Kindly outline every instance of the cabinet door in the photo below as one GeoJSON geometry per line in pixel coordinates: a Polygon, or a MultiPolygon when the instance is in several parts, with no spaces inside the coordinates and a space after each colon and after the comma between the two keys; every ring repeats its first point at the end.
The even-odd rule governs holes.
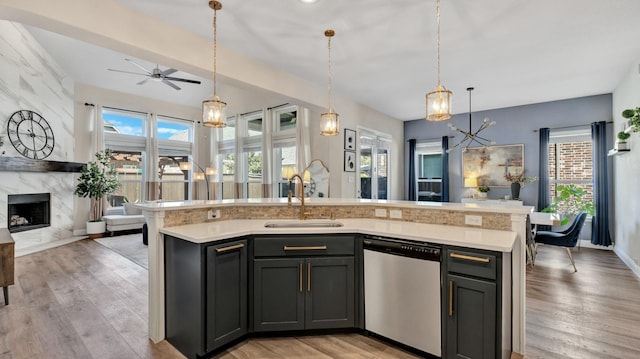
{"type": "Polygon", "coordinates": [[[305,265],[306,276],[305,297],[305,329],[311,329],[355,327],[355,270],[353,257],[341,257],[323,258],[306,258],[305,265]]]}
{"type": "Polygon", "coordinates": [[[207,318],[206,327],[206,351],[210,351],[246,334],[248,325],[247,320],[247,263],[247,241],[243,240],[216,246],[207,246],[207,265],[206,314],[207,318]]]}
{"type": "Polygon", "coordinates": [[[255,259],[254,264],[254,331],[261,331],[299,330],[304,329],[304,290],[306,282],[304,274],[304,259],[255,259]]]}
{"type": "Polygon", "coordinates": [[[496,326],[497,322],[496,301],[496,283],[488,281],[448,274],[447,277],[445,297],[446,325],[446,358],[496,358],[496,326]]]}

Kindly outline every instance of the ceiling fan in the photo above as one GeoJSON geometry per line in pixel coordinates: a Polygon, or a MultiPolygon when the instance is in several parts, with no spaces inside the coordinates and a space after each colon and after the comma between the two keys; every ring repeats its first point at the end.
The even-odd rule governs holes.
{"type": "Polygon", "coordinates": [[[136,84],[141,85],[145,83],[149,80],[152,80],[157,82],[161,82],[177,90],[182,89],[170,81],[175,81],[198,84],[202,82],[195,80],[187,79],[168,76],[174,73],[179,70],[171,68],[163,71],[159,69],[158,65],[153,69],[151,71],[142,66],[130,59],[124,59],[129,62],[133,65],[144,71],[144,73],[135,72],[113,69],[107,69],[110,71],[119,72],[138,75],[147,76],[147,78],[136,84]]]}

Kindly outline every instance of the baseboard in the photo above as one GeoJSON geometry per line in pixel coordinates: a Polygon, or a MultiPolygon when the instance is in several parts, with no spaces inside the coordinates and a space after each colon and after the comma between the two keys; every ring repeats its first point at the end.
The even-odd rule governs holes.
{"type": "Polygon", "coordinates": [[[636,263],[625,253],[621,252],[618,248],[614,248],[614,252],[631,270],[640,280],[640,266],[636,263]]]}
{"type": "Polygon", "coordinates": [[[73,232],[73,236],[85,236],[87,235],[86,230],[87,229],[74,229],[73,232]]]}
{"type": "Polygon", "coordinates": [[[17,249],[15,251],[15,257],[18,257],[46,250],[60,246],[64,245],[80,240],[87,238],[86,236],[75,236],[70,238],[43,243],[39,245],[28,247],[29,248],[17,249]]]}

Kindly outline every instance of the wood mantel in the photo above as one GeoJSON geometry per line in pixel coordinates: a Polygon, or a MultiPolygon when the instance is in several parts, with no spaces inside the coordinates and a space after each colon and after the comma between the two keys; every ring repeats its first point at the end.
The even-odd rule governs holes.
{"type": "Polygon", "coordinates": [[[8,157],[0,156],[0,171],[27,172],[72,172],[79,173],[85,164],[83,163],[71,162],[55,161],[31,159],[20,157],[8,157]]]}

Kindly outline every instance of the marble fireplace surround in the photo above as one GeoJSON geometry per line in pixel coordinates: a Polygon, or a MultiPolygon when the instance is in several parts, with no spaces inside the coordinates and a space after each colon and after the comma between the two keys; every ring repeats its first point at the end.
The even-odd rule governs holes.
{"type": "Polygon", "coordinates": [[[65,244],[81,238],[73,235],[73,213],[75,177],[74,172],[78,172],[83,164],[81,163],[33,160],[23,158],[2,156],[0,160],[0,228],[6,228],[8,223],[8,194],[17,194],[50,193],[50,226],[11,234],[15,242],[16,257],[42,250],[65,244]]]}

